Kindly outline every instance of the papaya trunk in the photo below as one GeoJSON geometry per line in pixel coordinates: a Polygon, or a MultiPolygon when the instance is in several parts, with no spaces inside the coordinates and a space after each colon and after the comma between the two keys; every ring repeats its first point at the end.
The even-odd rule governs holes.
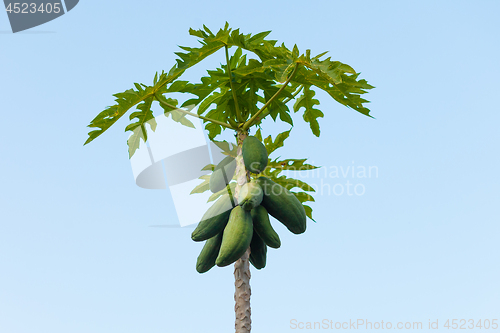
{"type": "MultiPolygon", "coordinates": [[[[251,329],[251,315],[250,298],[251,292],[250,283],[250,271],[249,262],[250,248],[248,248],[244,255],[236,261],[234,268],[235,286],[235,293],[234,297],[235,301],[235,333],[250,333],[251,329]]],[[[237,135],[237,140],[238,146],[236,162],[237,162],[236,173],[237,185],[235,191],[235,196],[237,199],[241,188],[248,180],[248,174],[245,168],[242,155],[242,143],[247,135],[247,131],[240,131],[237,135]]]]}

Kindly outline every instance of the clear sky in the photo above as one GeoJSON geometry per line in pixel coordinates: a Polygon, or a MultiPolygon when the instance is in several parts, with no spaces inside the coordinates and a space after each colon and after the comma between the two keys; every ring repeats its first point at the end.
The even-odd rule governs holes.
{"type": "MultiPolygon", "coordinates": [[[[202,276],[195,271],[196,258],[203,245],[190,240],[191,228],[156,228],[151,225],[179,224],[169,190],[145,190],[135,185],[127,152],[124,117],[99,139],[84,147],[88,123],[105,107],[114,103],[112,94],[131,88],[134,82],[151,83],[155,72],[172,68],[180,45],[197,46],[196,38],[187,35],[189,27],[219,29],[225,22],[247,34],[272,30],[271,38],[314,54],[329,50],[331,58],[351,65],[376,88],[367,93],[374,120],[342,106],[318,91],[324,118],[320,120],[322,136],[315,138],[297,113],[294,117],[296,125],[279,155],[286,158],[306,158],[325,169],[309,181],[322,186],[312,206],[317,223],[309,223],[307,232],[296,237],[277,223],[273,224],[283,240],[280,250],[269,249],[267,268],[251,272],[253,332],[299,332],[298,323],[366,321],[390,323],[422,322],[425,332],[430,319],[443,331],[447,319],[482,320],[500,320],[500,214],[498,78],[500,74],[499,1],[193,1],[82,1],[68,14],[26,32],[11,34],[6,12],[0,14],[0,109],[3,126],[0,149],[0,333],[43,333],[230,332],[234,331],[233,267],[215,268],[202,276]],[[378,172],[364,178],[339,172],[371,166],[378,172]],[[349,182],[364,194],[338,193],[349,182]]],[[[186,72],[186,80],[194,80],[224,60],[221,53],[186,72]]],[[[267,123],[262,127],[265,136],[289,127],[267,123]]]]}

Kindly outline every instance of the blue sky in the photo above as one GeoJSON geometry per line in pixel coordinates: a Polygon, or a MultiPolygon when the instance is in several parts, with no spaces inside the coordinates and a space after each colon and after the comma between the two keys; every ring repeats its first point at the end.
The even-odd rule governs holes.
{"type": "MultiPolygon", "coordinates": [[[[297,237],[275,222],[283,247],[269,251],[267,268],[251,272],[253,332],[295,332],[291,322],[368,320],[374,322],[420,322],[439,321],[440,331],[447,319],[500,320],[499,167],[498,149],[500,112],[497,104],[500,50],[498,14],[500,5],[497,1],[407,1],[323,1],[183,2],[81,1],[71,12],[53,21],[19,34],[11,34],[6,12],[0,15],[0,91],[3,122],[0,173],[0,268],[0,333],[228,332],[234,331],[233,267],[215,268],[201,276],[194,268],[201,245],[190,240],[191,228],[154,228],[150,226],[179,223],[168,190],[145,190],[135,185],[127,152],[124,118],[90,145],[84,146],[90,120],[113,101],[112,94],[131,88],[134,82],[151,83],[155,72],[172,68],[180,45],[197,46],[196,39],[188,35],[189,27],[219,29],[225,22],[247,34],[271,30],[270,38],[317,53],[328,50],[331,58],[351,65],[376,88],[367,94],[374,119],[362,116],[317,92],[325,116],[320,122],[322,137],[315,138],[297,113],[292,134],[278,154],[287,158],[306,158],[330,171],[313,179],[325,189],[312,205],[317,223],[309,223],[307,232],[297,237]],[[362,178],[350,175],[335,177],[331,170],[352,167],[377,167],[377,176],[362,178]],[[328,185],[338,190],[348,182],[362,185],[363,195],[328,193],[328,185]]],[[[189,70],[183,78],[193,81],[224,60],[222,53],[189,70]]],[[[265,136],[289,129],[286,125],[263,124],[265,136]]]]}

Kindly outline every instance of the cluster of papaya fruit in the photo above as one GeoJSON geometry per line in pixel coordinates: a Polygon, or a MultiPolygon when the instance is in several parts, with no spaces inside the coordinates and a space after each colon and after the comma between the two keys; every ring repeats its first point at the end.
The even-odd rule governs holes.
{"type": "MultiPolygon", "coordinates": [[[[295,195],[282,186],[265,177],[261,176],[246,183],[240,189],[238,198],[234,198],[230,190],[219,198],[207,211],[191,236],[194,241],[206,241],[197,261],[196,269],[200,273],[206,272],[216,265],[222,267],[232,264],[242,256],[250,246],[250,261],[255,268],[262,269],[266,266],[267,247],[277,248],[281,246],[280,238],[271,225],[269,215],[281,222],[294,234],[300,234],[306,231],[306,214],[303,206],[295,195]]],[[[268,161],[268,155],[265,147],[257,137],[247,136],[243,141],[242,152],[245,168],[252,173],[259,174],[266,168],[268,161]]],[[[228,156],[216,166],[210,178],[209,186],[211,191],[215,193],[227,188],[234,175],[236,168],[236,160],[232,157],[228,156]]]]}

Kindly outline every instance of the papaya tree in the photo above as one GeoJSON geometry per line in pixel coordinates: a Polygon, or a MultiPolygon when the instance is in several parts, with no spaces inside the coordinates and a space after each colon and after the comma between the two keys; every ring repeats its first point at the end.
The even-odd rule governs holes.
{"type": "Polygon", "coordinates": [[[312,56],[310,50],[301,53],[296,45],[290,49],[274,40],[266,39],[270,31],[253,34],[243,34],[237,29],[231,29],[227,24],[215,34],[205,26],[199,30],[190,29],[189,34],[199,39],[200,47],[180,47],[184,51],[176,53],[179,58],[170,70],[155,74],[152,85],[135,83],[135,88],[116,94],[116,104],[105,109],[93,119],[88,127],[93,128],[85,144],[96,139],[132,108],[136,109],[130,116],[131,123],[124,130],[133,132],[127,142],[130,157],[137,151],[141,141],[147,141],[147,124],[154,130],[153,104],[157,103],[172,120],[190,127],[189,117],[202,119],[207,136],[228,155],[217,165],[206,166],[214,172],[209,176],[201,177],[201,183],[193,189],[193,194],[212,191],[209,201],[216,201],[205,214],[192,234],[192,240],[206,242],[198,258],[196,268],[201,274],[216,266],[226,266],[234,263],[236,328],[237,333],[250,332],[250,263],[259,270],[266,266],[267,247],[280,248],[281,242],[270,222],[270,216],[282,223],[295,235],[306,231],[306,218],[313,221],[312,210],[306,203],[315,200],[311,194],[315,190],[309,184],[284,174],[288,170],[310,170],[318,167],[306,163],[304,158],[278,159],[269,157],[274,151],[283,146],[292,129],[275,135],[263,136],[261,125],[265,118],[284,122],[293,127],[292,113],[302,113],[303,120],[308,123],[313,135],[320,137],[319,119],[325,115],[318,109],[319,101],[314,97],[318,89],[324,91],[337,102],[362,114],[371,117],[362,95],[372,88],[350,65],[323,57],[327,52],[312,56]],[[212,70],[196,84],[179,79],[184,72],[207,57],[219,52],[223,62],[220,67],[212,70]],[[235,138],[234,146],[217,138],[225,131],[233,131],[235,138]],[[182,104],[172,97],[172,93],[182,93],[190,95],[182,104]],[[190,112],[192,104],[198,106],[196,113],[190,112]]]}

